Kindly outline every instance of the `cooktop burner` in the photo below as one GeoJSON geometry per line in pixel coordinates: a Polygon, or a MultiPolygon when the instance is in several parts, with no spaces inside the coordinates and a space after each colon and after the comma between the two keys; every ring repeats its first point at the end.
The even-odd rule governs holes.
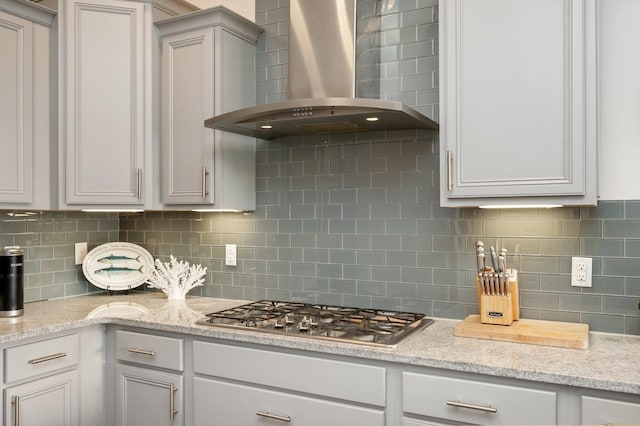
{"type": "Polygon", "coordinates": [[[199,323],[207,325],[245,328],[249,327],[257,331],[343,341],[391,347],[395,347],[402,339],[414,332],[432,324],[434,320],[426,318],[423,314],[415,313],[303,303],[265,300],[261,300],[218,312],[207,314],[207,319],[199,323]]]}

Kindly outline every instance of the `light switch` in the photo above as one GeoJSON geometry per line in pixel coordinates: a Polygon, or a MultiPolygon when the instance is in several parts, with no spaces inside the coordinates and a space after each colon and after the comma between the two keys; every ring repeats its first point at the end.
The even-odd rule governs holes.
{"type": "Polygon", "coordinates": [[[226,244],[225,247],[225,265],[228,266],[236,266],[237,264],[237,245],[235,244],[226,244]]]}
{"type": "Polygon", "coordinates": [[[88,249],[87,242],[81,242],[75,244],[75,264],[78,265],[82,264],[85,257],[86,257],[88,249]]]}

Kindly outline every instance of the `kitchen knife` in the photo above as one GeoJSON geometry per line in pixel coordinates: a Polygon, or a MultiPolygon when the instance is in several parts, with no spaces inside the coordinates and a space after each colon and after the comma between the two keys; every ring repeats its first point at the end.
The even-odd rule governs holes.
{"type": "Polygon", "coordinates": [[[482,274],[484,271],[484,257],[485,257],[484,253],[484,249],[480,248],[478,248],[478,250],[476,254],[477,258],[477,269],[479,274],[482,274]]]}
{"type": "Polygon", "coordinates": [[[500,293],[502,296],[506,296],[505,291],[505,259],[503,255],[501,254],[498,258],[498,263],[500,270],[501,271],[499,275],[500,285],[500,293]]]}
{"type": "Polygon", "coordinates": [[[492,246],[491,245],[490,250],[491,258],[493,266],[495,272],[500,272],[499,267],[496,251],[494,247],[492,246]]]}
{"type": "Polygon", "coordinates": [[[507,249],[502,247],[500,255],[504,258],[504,267],[503,272],[506,272],[507,266],[507,249]]]}

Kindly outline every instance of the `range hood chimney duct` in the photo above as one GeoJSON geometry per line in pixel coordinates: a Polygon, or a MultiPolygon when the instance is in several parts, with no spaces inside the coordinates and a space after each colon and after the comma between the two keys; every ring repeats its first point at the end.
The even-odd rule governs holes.
{"type": "MultiPolygon", "coordinates": [[[[289,100],[246,108],[216,116],[205,121],[207,127],[263,139],[273,139],[278,137],[296,135],[408,129],[421,129],[438,130],[438,124],[411,108],[399,102],[378,99],[379,93],[379,58],[373,60],[374,64],[364,63],[357,58],[356,47],[356,0],[290,0],[289,57],[289,100]]],[[[379,28],[369,28],[364,36],[376,37],[379,28]]],[[[364,52],[361,57],[366,57],[368,53],[364,52]]]]}

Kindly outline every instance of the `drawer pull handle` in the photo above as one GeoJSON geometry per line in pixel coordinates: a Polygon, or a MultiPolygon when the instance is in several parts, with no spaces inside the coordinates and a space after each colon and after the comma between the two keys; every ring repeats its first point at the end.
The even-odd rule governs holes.
{"type": "Polygon", "coordinates": [[[492,413],[496,413],[498,409],[491,406],[484,406],[472,404],[465,403],[457,401],[448,401],[445,403],[449,406],[464,408],[475,410],[492,413]]]}
{"type": "Polygon", "coordinates": [[[178,412],[179,411],[175,409],[175,393],[178,389],[174,384],[170,384],[169,390],[170,394],[170,420],[173,421],[175,417],[175,416],[178,412]]]}
{"type": "Polygon", "coordinates": [[[15,396],[13,397],[12,398],[12,403],[14,406],[14,421],[13,426],[19,426],[20,422],[19,416],[20,398],[19,396],[15,396]]]}
{"type": "Polygon", "coordinates": [[[264,411],[257,411],[255,414],[259,416],[277,420],[285,422],[291,422],[291,417],[289,416],[283,416],[272,414],[268,412],[264,411]]]}
{"type": "Polygon", "coordinates": [[[58,353],[54,354],[38,358],[32,359],[27,362],[30,364],[36,364],[53,360],[60,358],[66,357],[68,355],[65,353],[58,353]]]}
{"type": "Polygon", "coordinates": [[[128,348],[128,352],[139,354],[146,355],[150,356],[155,357],[156,353],[156,351],[151,350],[147,350],[136,348],[128,348]]]}

